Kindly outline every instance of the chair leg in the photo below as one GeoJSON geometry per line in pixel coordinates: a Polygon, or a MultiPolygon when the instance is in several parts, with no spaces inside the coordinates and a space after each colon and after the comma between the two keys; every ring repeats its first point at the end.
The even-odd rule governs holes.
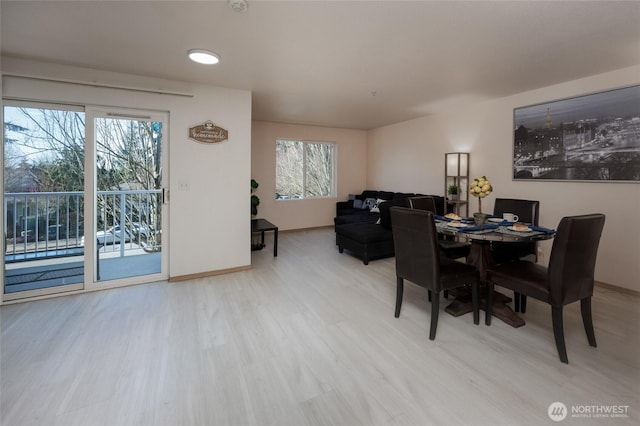
{"type": "Polygon", "coordinates": [[[593,325],[592,321],[591,306],[591,297],[586,297],[588,298],[581,299],[581,312],[584,326],[588,339],[589,345],[593,347],[597,347],[593,325]]]}
{"type": "Polygon", "coordinates": [[[472,300],[473,312],[474,324],[479,325],[479,276],[477,276],[475,280],[472,284],[472,300]]]}
{"type": "Polygon", "coordinates": [[[552,306],[552,319],[554,335],[555,340],[558,352],[561,362],[568,363],[568,361],[564,337],[563,324],[563,308],[561,305],[560,307],[552,306]]]}
{"type": "Polygon", "coordinates": [[[435,338],[438,320],[439,310],[439,293],[435,293],[431,300],[431,319],[429,339],[434,340],[435,338]]]}
{"type": "Polygon", "coordinates": [[[403,298],[403,278],[397,276],[397,294],[396,298],[395,317],[397,318],[399,317],[403,298]]]}
{"type": "Polygon", "coordinates": [[[527,296],[522,294],[520,296],[520,313],[524,313],[526,312],[526,308],[527,296]]]}
{"type": "Polygon", "coordinates": [[[520,293],[514,291],[514,311],[516,312],[520,312],[520,293]]]}
{"type": "Polygon", "coordinates": [[[487,294],[485,310],[485,323],[487,326],[491,325],[492,309],[493,297],[494,289],[494,285],[492,282],[488,282],[487,285],[487,294]]]}
{"type": "Polygon", "coordinates": [[[428,301],[431,302],[432,300],[432,294],[431,290],[428,290],[428,301]]]}
{"type": "Polygon", "coordinates": [[[449,295],[449,291],[448,290],[444,290],[443,295],[444,293],[444,298],[447,299],[448,299],[449,295]]]}

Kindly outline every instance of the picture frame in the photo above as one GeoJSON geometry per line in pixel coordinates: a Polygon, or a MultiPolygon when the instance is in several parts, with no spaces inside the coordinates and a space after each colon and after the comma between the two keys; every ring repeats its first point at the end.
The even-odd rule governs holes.
{"type": "Polygon", "coordinates": [[[640,85],[627,87],[521,107],[514,108],[513,180],[534,181],[640,182],[640,85]]]}

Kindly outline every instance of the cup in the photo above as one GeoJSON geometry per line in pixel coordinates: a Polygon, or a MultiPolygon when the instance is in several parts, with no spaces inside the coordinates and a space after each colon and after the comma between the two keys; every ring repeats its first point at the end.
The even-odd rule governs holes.
{"type": "Polygon", "coordinates": [[[504,213],[503,215],[503,219],[509,222],[518,222],[519,220],[519,216],[512,213],[504,213]]]}

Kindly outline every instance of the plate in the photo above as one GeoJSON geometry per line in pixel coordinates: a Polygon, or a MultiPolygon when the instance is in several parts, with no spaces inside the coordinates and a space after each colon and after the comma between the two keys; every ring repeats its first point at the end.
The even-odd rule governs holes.
{"type": "Polygon", "coordinates": [[[463,223],[456,223],[450,222],[446,224],[452,227],[461,228],[470,226],[470,225],[463,223]]]}
{"type": "Polygon", "coordinates": [[[534,231],[529,228],[528,228],[525,230],[518,229],[513,227],[514,226],[510,226],[506,228],[512,231],[519,232],[527,233],[525,232],[532,232],[534,231]]]}
{"type": "Polygon", "coordinates": [[[505,220],[501,218],[489,218],[487,219],[489,222],[496,223],[501,223],[505,220]]]}

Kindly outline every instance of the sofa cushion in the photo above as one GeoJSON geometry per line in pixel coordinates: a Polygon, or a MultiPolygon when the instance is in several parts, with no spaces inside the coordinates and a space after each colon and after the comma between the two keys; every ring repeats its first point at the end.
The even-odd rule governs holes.
{"type": "Polygon", "coordinates": [[[356,197],[358,199],[364,200],[367,198],[372,198],[377,199],[378,197],[378,191],[376,190],[364,190],[361,194],[356,197]]]}
{"type": "Polygon", "coordinates": [[[336,227],[336,233],[362,243],[371,243],[393,239],[390,229],[385,228],[375,224],[369,223],[352,223],[350,224],[340,225],[336,227]]]}
{"type": "Polygon", "coordinates": [[[394,197],[394,192],[384,191],[379,191],[378,194],[377,198],[384,200],[392,200],[394,197]]]}
{"type": "Polygon", "coordinates": [[[366,210],[360,210],[355,213],[348,215],[337,216],[334,218],[334,222],[335,226],[340,225],[354,223],[374,223],[380,219],[379,214],[370,212],[366,210]]]}
{"type": "Polygon", "coordinates": [[[398,193],[394,193],[393,199],[398,199],[407,198],[415,196],[415,194],[413,193],[406,193],[396,192],[398,193]]]}

